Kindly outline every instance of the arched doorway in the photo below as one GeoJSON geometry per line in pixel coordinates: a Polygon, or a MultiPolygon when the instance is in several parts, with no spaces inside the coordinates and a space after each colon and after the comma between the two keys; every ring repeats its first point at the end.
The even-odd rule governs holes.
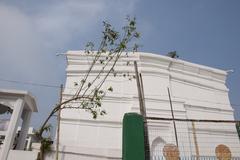
{"type": "Polygon", "coordinates": [[[151,157],[152,160],[157,159],[159,158],[157,157],[163,157],[163,151],[162,153],[163,148],[166,143],[161,137],[158,137],[154,139],[151,146],[151,155],[152,159],[151,157]]]}

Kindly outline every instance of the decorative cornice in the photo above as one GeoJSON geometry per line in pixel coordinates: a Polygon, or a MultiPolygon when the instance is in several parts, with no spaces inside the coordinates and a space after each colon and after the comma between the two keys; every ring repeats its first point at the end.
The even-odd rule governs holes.
{"type": "MultiPolygon", "coordinates": [[[[156,75],[169,76],[173,79],[178,79],[178,80],[203,86],[215,89],[223,90],[224,91],[228,91],[225,84],[227,73],[226,71],[189,62],[183,60],[170,58],[170,57],[149,53],[137,52],[126,56],[122,56],[115,67],[115,71],[119,73],[126,73],[124,72],[134,73],[134,69],[133,64],[127,65],[129,66],[124,65],[128,61],[134,61],[134,60],[138,61],[139,71],[145,74],[145,76],[149,75],[156,75]],[[207,85],[211,82],[221,84],[220,89],[218,86],[213,87],[212,85],[207,85]],[[191,77],[200,79],[199,81],[193,80],[191,77]]],[[[84,74],[88,69],[89,64],[88,59],[91,59],[91,56],[85,54],[84,51],[68,51],[67,54],[68,66],[66,70],[68,76],[76,76],[84,74]],[[79,64],[82,67],[78,67],[79,64]]],[[[96,64],[96,66],[93,71],[93,74],[98,72],[101,68],[100,64],[96,64]]]]}

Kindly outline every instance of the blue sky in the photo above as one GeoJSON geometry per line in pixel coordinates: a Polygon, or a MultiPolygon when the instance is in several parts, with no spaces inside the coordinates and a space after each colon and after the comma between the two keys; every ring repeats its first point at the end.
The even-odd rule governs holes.
{"type": "Polygon", "coordinates": [[[140,42],[143,46],[140,51],[152,52],[159,54],[165,54],[170,51],[176,50],[182,59],[196,63],[226,70],[232,69],[235,71],[228,75],[227,85],[230,90],[229,94],[231,103],[236,110],[237,119],[240,119],[240,84],[240,65],[239,61],[240,41],[240,0],[234,0],[151,0],[147,1],[135,0],[77,0],[65,1],[57,0],[47,1],[7,0],[2,0],[0,4],[0,88],[6,88],[30,90],[37,99],[39,109],[39,113],[33,115],[32,121],[32,125],[37,127],[50,110],[50,107],[56,103],[58,99],[58,88],[50,87],[40,87],[7,82],[1,80],[5,79],[54,85],[59,85],[65,81],[65,57],[56,57],[56,53],[62,53],[68,50],[76,50],[83,49],[86,42],[91,41],[98,42],[101,36],[102,21],[106,20],[118,28],[124,24],[124,19],[127,15],[136,16],[139,29],[142,35],[140,42]]]}

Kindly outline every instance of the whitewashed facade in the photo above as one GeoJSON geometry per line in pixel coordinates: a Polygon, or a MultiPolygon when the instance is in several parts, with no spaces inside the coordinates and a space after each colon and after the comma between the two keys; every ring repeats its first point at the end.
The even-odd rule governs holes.
{"type": "MultiPolygon", "coordinates": [[[[128,80],[128,78],[121,76],[124,73],[135,74],[134,71],[133,61],[137,61],[139,70],[142,74],[147,112],[147,116],[166,117],[171,118],[167,88],[170,89],[173,104],[174,112],[176,118],[233,120],[233,110],[230,104],[228,94],[228,89],[225,84],[227,75],[226,71],[221,70],[159,55],[148,53],[142,53],[138,52],[125,57],[125,56],[120,59],[115,69],[118,73],[118,77],[109,76],[104,87],[111,85],[114,91],[110,93],[104,98],[102,107],[106,109],[107,115],[98,117],[98,119],[93,120],[91,115],[83,110],[67,109],[63,110],[61,114],[60,143],[60,157],[63,159],[100,160],[111,159],[121,159],[122,135],[122,121],[124,113],[129,112],[139,112],[139,107],[136,80],[128,80]],[[127,61],[131,61],[129,65],[126,65],[127,61]]],[[[195,128],[198,141],[210,142],[207,144],[203,143],[198,143],[199,151],[201,155],[209,156],[214,155],[216,145],[221,144],[225,144],[231,149],[233,156],[239,156],[238,150],[240,144],[234,124],[218,125],[195,124],[195,128]],[[208,147],[203,146],[208,145],[208,147]]],[[[91,62],[91,57],[85,55],[83,51],[69,51],[67,54],[67,67],[66,72],[67,76],[66,83],[63,95],[63,99],[67,99],[74,95],[77,88],[75,82],[79,83],[87,71],[91,62]]],[[[171,121],[153,121],[149,125],[150,142],[152,153],[161,155],[162,146],[167,143],[175,143],[175,138],[171,121]],[[153,131],[158,130],[158,132],[153,131]]],[[[190,156],[195,155],[195,150],[191,123],[177,123],[179,143],[179,147],[181,155],[190,156]]],[[[93,69],[99,70],[100,66],[93,69]]],[[[90,78],[95,76],[91,73],[90,78]]]]}
{"type": "MultiPolygon", "coordinates": [[[[24,148],[26,148],[26,139],[28,136],[29,126],[31,118],[32,112],[37,112],[38,110],[36,104],[35,99],[29,92],[20,90],[12,90],[0,89],[0,114],[5,114],[3,113],[10,112],[11,114],[10,119],[4,119],[4,126],[0,128],[0,159],[3,160],[8,160],[25,159],[27,160],[36,157],[37,153],[37,152],[24,151],[24,148]],[[21,127],[21,131],[17,137],[17,130],[19,124],[21,127]]],[[[0,121],[2,121],[1,116],[0,117],[0,121]]]]}

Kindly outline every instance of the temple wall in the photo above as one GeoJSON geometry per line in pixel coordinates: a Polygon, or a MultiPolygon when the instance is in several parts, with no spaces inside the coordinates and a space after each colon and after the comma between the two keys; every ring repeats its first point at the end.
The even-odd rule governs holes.
{"type": "MultiPolygon", "coordinates": [[[[228,94],[228,89],[225,84],[227,74],[225,71],[163,56],[145,53],[136,53],[120,59],[115,68],[118,74],[115,78],[113,75],[109,76],[103,88],[107,88],[109,86],[113,86],[113,92],[107,94],[103,101],[102,107],[106,109],[107,115],[98,117],[95,121],[91,115],[83,110],[69,109],[62,110],[61,117],[60,146],[65,157],[73,157],[80,154],[86,153],[84,156],[95,159],[121,159],[122,130],[122,119],[125,112],[139,112],[138,98],[136,81],[135,79],[129,80],[121,75],[126,72],[131,75],[135,75],[133,63],[134,59],[138,62],[139,72],[142,72],[147,114],[149,116],[171,118],[167,88],[169,87],[173,104],[174,112],[176,118],[233,120],[233,110],[230,104],[228,94]],[[127,60],[131,63],[127,66],[126,64],[127,60]]],[[[85,56],[83,51],[69,51],[67,54],[68,65],[66,70],[67,78],[63,98],[67,99],[75,94],[77,88],[74,84],[80,82],[89,67],[91,61],[91,57],[85,56]]],[[[173,128],[172,123],[163,121],[158,123],[154,122],[149,124],[149,131],[162,130],[158,135],[150,133],[150,144],[154,148],[159,148],[166,143],[175,143],[173,128]]],[[[239,144],[236,131],[232,125],[227,126],[223,129],[217,128],[213,129],[206,125],[200,126],[196,125],[197,134],[206,134],[209,140],[215,138],[224,139],[224,134],[226,130],[232,135],[233,139],[225,142],[234,150],[239,144]]],[[[181,152],[186,152],[186,155],[194,155],[192,128],[190,124],[178,124],[179,137],[179,141],[182,145],[179,148],[181,152]]],[[[199,144],[200,152],[211,155],[200,144],[199,144]]],[[[96,72],[102,67],[98,64],[94,69],[96,72]]],[[[70,104],[72,106],[78,106],[78,101],[70,104]]],[[[92,80],[96,74],[89,75],[92,80]]],[[[213,149],[216,144],[211,143],[213,149]]],[[[201,141],[200,135],[198,140],[201,141]]]]}

